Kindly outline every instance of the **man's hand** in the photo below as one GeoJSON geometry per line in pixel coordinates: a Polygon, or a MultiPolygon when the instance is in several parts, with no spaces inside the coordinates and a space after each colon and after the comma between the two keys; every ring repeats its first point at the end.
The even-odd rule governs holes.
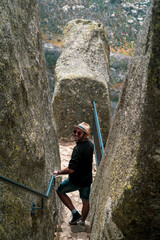
{"type": "Polygon", "coordinates": [[[57,176],[61,175],[61,170],[57,171],[54,171],[54,175],[57,176]]]}
{"type": "Polygon", "coordinates": [[[54,171],[54,173],[52,174],[57,175],[59,171],[54,171]]]}
{"type": "Polygon", "coordinates": [[[64,169],[59,171],[54,171],[54,175],[56,176],[66,174],[70,174],[74,172],[76,170],[69,169],[68,167],[64,169]]]}

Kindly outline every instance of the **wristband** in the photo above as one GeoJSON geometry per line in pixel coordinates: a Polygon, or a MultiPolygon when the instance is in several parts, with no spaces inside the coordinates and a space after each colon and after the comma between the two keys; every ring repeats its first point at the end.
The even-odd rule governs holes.
{"type": "Polygon", "coordinates": [[[57,175],[61,175],[61,172],[60,174],[61,170],[59,170],[57,174],[57,175]]]}

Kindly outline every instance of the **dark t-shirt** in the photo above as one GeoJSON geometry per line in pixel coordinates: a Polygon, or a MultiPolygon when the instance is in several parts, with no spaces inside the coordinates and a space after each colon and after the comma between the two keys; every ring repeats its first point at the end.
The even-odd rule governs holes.
{"type": "Polygon", "coordinates": [[[92,182],[92,170],[93,154],[94,146],[93,148],[93,143],[89,140],[87,138],[87,141],[81,142],[77,142],[76,145],[73,150],[70,162],[68,167],[73,170],[75,170],[73,173],[69,174],[69,181],[75,185],[79,187],[83,187],[90,186],[92,182]]]}

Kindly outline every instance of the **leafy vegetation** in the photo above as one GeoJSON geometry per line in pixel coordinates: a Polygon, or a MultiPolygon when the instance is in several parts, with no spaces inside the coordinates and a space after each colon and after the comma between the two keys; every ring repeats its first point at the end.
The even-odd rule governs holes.
{"type": "Polygon", "coordinates": [[[40,12],[41,24],[43,36],[49,40],[57,39],[60,39],[62,35],[64,27],[68,21],[76,18],[80,18],[93,20],[101,22],[104,26],[108,36],[110,40],[111,49],[114,51],[119,51],[131,55],[133,51],[134,43],[138,32],[144,18],[147,10],[149,7],[151,0],[100,0],[49,0],[39,0],[40,12]]]}

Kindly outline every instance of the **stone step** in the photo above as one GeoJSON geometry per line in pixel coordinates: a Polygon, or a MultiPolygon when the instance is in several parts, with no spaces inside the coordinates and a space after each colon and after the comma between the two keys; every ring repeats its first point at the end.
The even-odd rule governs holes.
{"type": "Polygon", "coordinates": [[[61,239],[66,240],[72,239],[79,240],[85,240],[89,239],[90,236],[91,235],[85,232],[72,233],[68,232],[60,232],[62,233],[58,233],[57,236],[56,240],[63,240],[61,239]]]}
{"type": "Polygon", "coordinates": [[[63,223],[59,226],[58,227],[58,232],[62,232],[69,231],[74,232],[72,233],[83,232],[90,233],[90,225],[88,222],[85,226],[75,225],[71,225],[64,223],[63,223]]]}

